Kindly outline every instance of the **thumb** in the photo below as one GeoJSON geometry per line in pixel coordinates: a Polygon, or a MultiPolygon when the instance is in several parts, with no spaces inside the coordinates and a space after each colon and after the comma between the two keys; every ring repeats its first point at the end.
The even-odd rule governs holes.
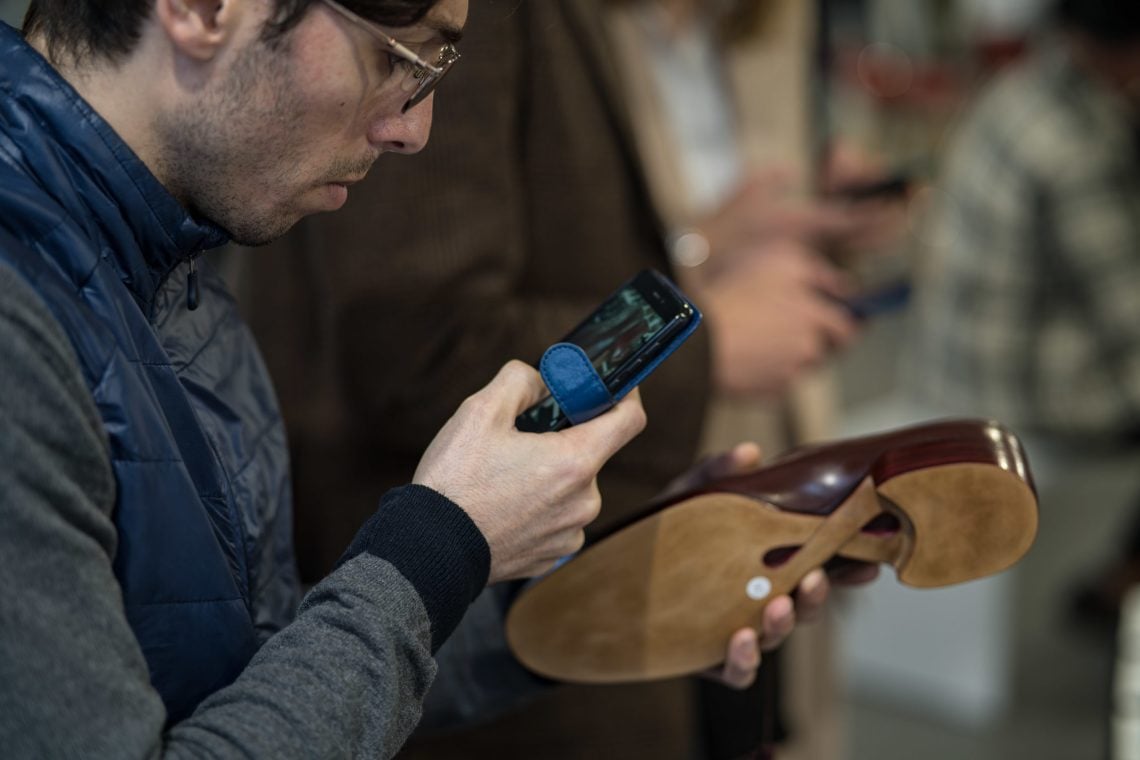
{"type": "Polygon", "coordinates": [[[492,380],[475,395],[485,397],[506,416],[512,420],[528,408],[549,395],[547,388],[539,372],[529,365],[517,360],[512,360],[503,366],[492,380]]]}
{"type": "Polygon", "coordinates": [[[647,420],[644,409],[641,403],[639,390],[635,388],[610,410],[586,422],[556,433],[570,440],[576,449],[587,453],[593,465],[599,468],[603,464],[634,437],[644,429],[647,420]]]}

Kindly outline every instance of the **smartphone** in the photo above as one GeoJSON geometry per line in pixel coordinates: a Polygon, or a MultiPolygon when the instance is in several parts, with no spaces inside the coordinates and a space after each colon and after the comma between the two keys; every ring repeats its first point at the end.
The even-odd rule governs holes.
{"type": "Polygon", "coordinates": [[[898,280],[840,301],[847,307],[854,318],[860,320],[866,320],[876,316],[901,310],[909,304],[911,293],[911,284],[905,280],[898,280]]]}
{"type": "MultiPolygon", "coordinates": [[[[667,278],[652,270],[644,270],[610,296],[590,315],[562,339],[583,349],[614,398],[618,400],[631,390],[641,372],[653,362],[672,352],[680,344],[676,339],[701,319],[699,311],[667,278]]],[[[571,423],[551,396],[547,397],[516,417],[516,428],[528,432],[560,431],[571,423]]]]}
{"type": "Polygon", "coordinates": [[[912,183],[911,175],[903,172],[899,172],[871,182],[849,184],[836,189],[831,193],[832,197],[853,202],[876,199],[890,199],[903,198],[909,193],[912,183]]]}

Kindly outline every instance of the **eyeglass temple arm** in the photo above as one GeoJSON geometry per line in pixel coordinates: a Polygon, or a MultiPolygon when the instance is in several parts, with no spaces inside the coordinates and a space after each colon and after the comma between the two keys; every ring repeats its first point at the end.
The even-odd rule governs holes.
{"type": "Polygon", "coordinates": [[[442,73],[443,69],[427,62],[408,48],[393,38],[385,35],[386,42],[394,51],[409,60],[415,63],[416,65],[429,71],[433,74],[438,75],[442,73]]]}
{"type": "Polygon", "coordinates": [[[356,14],[332,0],[324,0],[327,6],[343,17],[362,26],[380,39],[394,51],[402,57],[420,67],[429,71],[433,74],[438,75],[444,70],[424,60],[413,51],[383,31],[374,24],[356,14]]]}

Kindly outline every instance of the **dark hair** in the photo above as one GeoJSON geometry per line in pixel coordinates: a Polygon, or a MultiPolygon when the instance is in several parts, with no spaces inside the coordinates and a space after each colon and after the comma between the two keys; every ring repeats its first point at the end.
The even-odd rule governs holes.
{"type": "MultiPolygon", "coordinates": [[[[146,17],[152,12],[154,0],[31,0],[23,24],[24,35],[39,34],[43,36],[52,60],[62,54],[77,62],[90,57],[114,61],[128,55],[137,43],[146,17]]],[[[414,24],[428,12],[437,0],[342,0],[341,4],[358,14],[386,26],[399,27],[414,24]]],[[[274,17],[266,27],[265,38],[270,41],[281,38],[300,21],[317,0],[276,0],[274,17]]]]}
{"type": "Polygon", "coordinates": [[[1086,33],[1098,41],[1107,44],[1126,44],[1140,41],[1140,3],[1135,0],[1060,0],[1056,7],[1057,16],[1063,25],[1086,33]]]}

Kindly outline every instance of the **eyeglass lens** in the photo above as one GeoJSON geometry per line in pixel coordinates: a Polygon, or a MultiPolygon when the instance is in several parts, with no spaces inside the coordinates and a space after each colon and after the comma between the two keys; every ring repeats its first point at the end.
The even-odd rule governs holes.
{"type": "Polygon", "coordinates": [[[416,68],[412,74],[418,85],[403,107],[404,113],[428,97],[458,59],[460,55],[452,44],[444,44],[436,55],[424,59],[432,62],[439,70],[438,74],[422,68],[416,68]]]}

